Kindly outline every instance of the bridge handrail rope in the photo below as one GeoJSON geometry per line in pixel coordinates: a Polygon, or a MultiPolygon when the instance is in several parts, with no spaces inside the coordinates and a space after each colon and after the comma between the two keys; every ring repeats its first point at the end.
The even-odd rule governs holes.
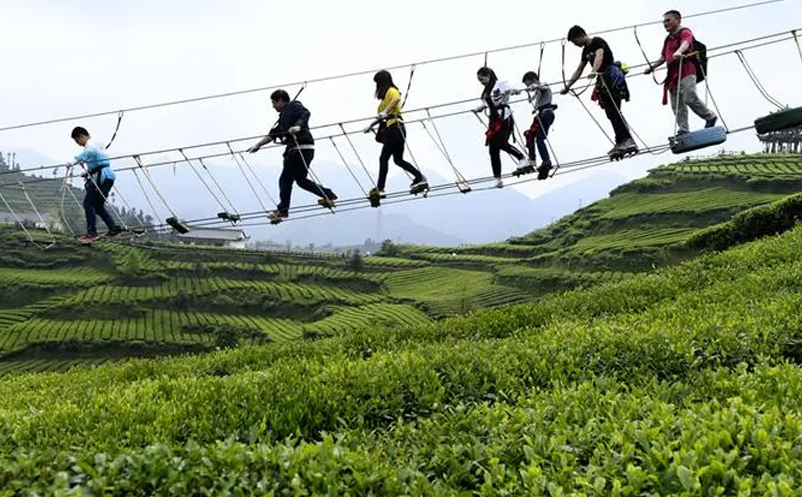
{"type": "MultiPolygon", "coordinates": [[[[153,205],[138,176],[137,171],[138,170],[142,171],[146,176],[151,185],[156,193],[164,204],[168,211],[170,211],[175,218],[175,212],[173,212],[171,208],[153,180],[148,170],[150,167],[154,167],[160,165],[175,163],[175,161],[168,161],[161,164],[157,163],[153,163],[146,166],[142,163],[140,155],[143,154],[133,154],[129,156],[136,160],[137,166],[130,168],[126,169],[122,169],[119,171],[128,170],[133,170],[134,174],[142,189],[145,195],[146,199],[156,215],[157,218],[161,224],[152,228],[158,231],[163,227],[167,226],[161,220],[158,215],[158,213],[153,207],[153,205]]],[[[572,172],[578,170],[585,169],[589,167],[597,167],[607,162],[608,162],[609,158],[605,156],[600,157],[584,159],[563,164],[564,170],[558,174],[564,174],[572,172]]],[[[747,70],[748,73],[751,72],[749,67],[742,55],[740,51],[755,48],[781,42],[789,38],[784,39],[761,43],[757,45],[732,51],[726,53],[718,54],[713,55],[708,57],[708,59],[719,56],[727,55],[729,53],[736,53],[739,57],[747,70]]],[[[359,155],[357,150],[353,143],[350,139],[349,134],[344,127],[344,123],[341,122],[336,124],[342,130],[342,134],[345,136],[355,153],[358,159],[362,164],[363,168],[368,176],[372,180],[368,171],[359,155]]],[[[425,128],[425,120],[429,120],[434,127],[434,129],[439,138],[439,131],[438,131],[434,121],[434,118],[431,114],[430,109],[438,107],[444,107],[448,105],[454,105],[453,103],[451,104],[441,104],[437,106],[431,106],[421,109],[426,112],[427,116],[428,117],[418,120],[423,123],[425,128]]],[[[773,34],[746,41],[742,41],[735,43],[726,45],[723,47],[742,45],[754,41],[765,40],[779,35],[777,34],[773,34]]],[[[453,187],[453,183],[448,183],[436,186],[430,189],[430,191],[440,192],[449,189],[453,187]]],[[[463,181],[464,178],[459,171],[453,164],[447,150],[441,149],[438,145],[438,148],[446,157],[449,161],[458,177],[462,176],[463,181]]],[[[310,206],[304,206],[296,207],[292,210],[303,212],[310,211],[314,208],[319,208],[319,205],[312,205],[310,206]]],[[[649,151],[658,151],[662,149],[662,151],[657,153],[664,153],[669,147],[665,145],[662,145],[654,147],[645,147],[649,151]]],[[[354,199],[340,202],[341,205],[345,205],[356,204],[364,201],[364,198],[356,198],[354,199]]],[[[447,114],[437,116],[437,118],[441,118],[446,117],[449,115],[455,115],[464,114],[468,112],[474,112],[471,110],[459,110],[461,111],[454,112],[447,114]]],[[[487,178],[477,178],[470,180],[465,180],[465,183],[471,184],[475,184],[490,180],[487,178]]],[[[730,134],[742,131],[753,128],[755,126],[749,126],[735,130],[731,130],[727,129],[727,133],[730,134]]],[[[203,218],[196,221],[204,222],[205,221],[210,221],[212,225],[221,222],[218,220],[212,220],[215,218],[203,218]]],[[[229,151],[236,160],[234,149],[231,146],[229,142],[233,140],[229,140],[224,142],[228,147],[229,151]]],[[[322,214],[319,213],[312,213],[312,214],[304,216],[293,217],[294,220],[303,219],[314,216],[322,214]]],[[[352,207],[341,210],[344,211],[348,211],[368,207],[363,205],[356,205],[352,207]]],[[[395,201],[389,203],[398,203],[406,201],[414,200],[416,198],[400,198],[395,201]]],[[[389,197],[404,196],[409,192],[399,192],[397,193],[393,193],[387,196],[389,197]]],[[[13,171],[16,172],[23,172],[31,170],[41,170],[45,167],[41,167],[39,168],[29,169],[22,171],[13,171]]],[[[791,34],[796,43],[798,42],[795,31],[792,31],[791,34]]],[[[445,195],[450,194],[449,192],[439,193],[433,196],[441,196],[445,195]]],[[[713,102],[716,107],[716,110],[719,111],[719,116],[722,116],[714,98],[713,102]]],[[[208,155],[200,158],[196,158],[196,160],[202,160],[202,158],[208,158],[216,155],[208,155]]],[[[527,179],[517,183],[513,183],[513,185],[527,182],[533,180],[527,179]]],[[[184,156],[187,161],[190,159],[183,153],[183,148],[187,148],[182,146],[181,152],[184,156]]],[[[29,182],[43,181],[43,178],[38,178],[29,182]]],[[[329,137],[339,153],[339,149],[337,148],[332,137],[329,137]]],[[[242,218],[247,218],[251,216],[251,214],[245,214],[242,218]]],[[[247,178],[246,174],[246,180],[249,184],[253,189],[253,186],[247,178]]],[[[23,189],[24,192],[24,187],[23,182],[18,182],[23,189]]],[[[33,200],[28,196],[26,191],[26,196],[29,200],[30,203],[33,200]]],[[[717,47],[709,50],[715,50],[723,48],[721,47],[717,47]]],[[[26,229],[26,233],[32,241],[30,234],[26,229]]],[[[10,205],[3,199],[9,209],[10,211],[10,205]]],[[[552,174],[552,178],[557,173],[556,171],[552,174]]],[[[58,165],[52,167],[60,167],[62,164],[58,165]]],[[[62,193],[62,206],[63,204],[63,191],[62,193]]],[[[117,213],[118,217],[122,220],[121,216],[117,213]]],[[[445,146],[442,143],[442,138],[440,138],[442,146],[445,146]]],[[[258,181],[259,180],[258,176],[254,175],[258,181]]],[[[90,181],[94,182],[90,175],[90,181]]],[[[511,176],[511,174],[506,174],[507,177],[511,176]]],[[[7,185],[0,184],[0,187],[7,185]]],[[[430,137],[434,140],[430,132],[430,137]]],[[[787,33],[784,31],[779,34],[787,33]]],[[[352,133],[357,133],[357,131],[353,131],[352,133]]],[[[41,215],[37,214],[40,218],[41,220],[41,215]]],[[[357,182],[361,188],[362,188],[358,181],[357,182]]],[[[541,61],[542,59],[542,51],[541,53],[541,61]]],[[[587,112],[593,117],[589,111],[587,112]]],[[[343,155],[340,153],[341,159],[343,155]]],[[[70,191],[71,195],[75,195],[70,191]]],[[[306,163],[307,170],[309,169],[306,163]]],[[[33,210],[36,210],[35,205],[33,210]]],[[[564,68],[563,70],[563,77],[564,75],[564,68]]],[[[620,109],[617,109],[619,112],[620,114],[620,109]]],[[[485,189],[484,187],[479,190],[485,189]]],[[[582,104],[584,108],[584,103],[582,103],[582,104]]],[[[435,142],[436,146],[437,144],[436,140],[435,142]]],[[[170,149],[171,151],[176,149],[170,149]]],[[[414,68],[412,70],[414,73],[414,68]]],[[[467,101],[474,100],[472,99],[467,101]]],[[[577,96],[576,94],[573,96],[577,96]]],[[[411,85],[411,78],[410,83],[411,85]]],[[[450,192],[455,193],[457,192],[450,192]]],[[[725,125],[726,128],[726,122],[725,125]]]]}
{"type": "MultiPolygon", "coordinates": [[[[461,110],[442,114],[432,117],[436,119],[455,116],[474,111],[471,109],[461,109],[461,110]]],[[[194,158],[194,160],[198,160],[223,157],[230,155],[230,150],[229,152],[208,154],[194,158]]],[[[16,172],[42,171],[42,170],[55,168],[63,166],[63,163],[51,166],[44,166],[37,168],[30,168],[16,172]]],[[[784,39],[761,43],[757,45],[750,46],[747,49],[757,48],[788,40],[792,38],[784,38],[784,39]]],[[[174,164],[175,161],[169,160],[167,161],[151,163],[143,167],[148,168],[174,164]]],[[[330,136],[338,136],[341,134],[348,138],[349,133],[344,130],[343,123],[338,123],[338,125],[343,132],[330,136]]],[[[118,169],[118,172],[130,171],[131,170],[136,170],[139,166],[132,166],[118,169]]],[[[24,182],[25,184],[45,181],[42,178],[33,178],[24,182]]],[[[734,52],[734,50],[730,52],[708,56],[708,59],[719,56],[727,55],[734,52]]],[[[370,174],[365,167],[363,162],[357,153],[357,158],[359,159],[366,174],[370,177],[370,174]]],[[[409,122],[421,122],[429,119],[427,116],[419,119],[406,121],[409,122]]],[[[0,177],[5,174],[9,174],[8,170],[4,172],[0,172],[0,177]]],[[[512,102],[515,103],[526,101],[522,99],[512,102]]],[[[764,39],[775,35],[760,37],[764,39]]],[[[355,148],[349,138],[349,143],[351,143],[352,148],[355,148]]],[[[229,143],[225,141],[217,142],[218,143],[229,143]]],[[[358,132],[353,130],[352,134],[356,134],[358,132]]],[[[580,100],[581,104],[585,106],[584,102],[580,100]]],[[[4,187],[4,184],[0,183],[0,187],[4,187]]],[[[145,155],[143,154],[134,154],[130,156],[134,155],[145,155]]],[[[153,153],[163,153],[162,151],[153,153]]],[[[429,108],[423,108],[424,111],[429,108]]],[[[442,107],[448,104],[443,105],[439,105],[442,107]]],[[[740,45],[744,43],[736,43],[740,45]]],[[[125,157],[129,157],[129,156],[122,156],[125,157]]],[[[591,115],[588,110],[589,115],[591,115]]],[[[593,117],[594,121],[595,117],[593,117]]]]}
{"type": "MultiPolygon", "coordinates": [[[[741,51],[755,49],[795,39],[793,33],[790,29],[753,38],[730,43],[708,49],[708,53],[746,44],[753,44],[747,47],[740,48],[741,51]],[[780,36],[784,37],[777,40],[765,41],[780,36]]],[[[134,155],[143,156],[157,155],[176,152],[180,149],[187,150],[224,145],[230,142],[252,141],[263,137],[265,133],[238,138],[206,142],[151,151],[126,154],[110,157],[109,160],[132,159],[134,155]]],[[[366,121],[375,119],[375,116],[358,118],[310,127],[310,131],[336,127],[340,127],[344,135],[359,134],[358,129],[347,133],[343,126],[349,124],[363,123],[366,121]]],[[[436,109],[461,105],[475,102],[476,98],[472,97],[450,102],[434,104],[408,111],[406,113],[416,113],[423,112],[427,109],[436,109]]],[[[0,172],[0,178],[5,175],[20,172],[43,171],[65,166],[62,162],[57,164],[35,167],[17,171],[6,171],[0,172]]],[[[643,75],[643,73],[633,73],[633,69],[649,66],[648,64],[630,65],[629,78],[643,75]]],[[[736,50],[730,50],[709,55],[707,60],[732,54],[736,50]]],[[[437,117],[448,117],[467,112],[464,110],[459,112],[445,114],[437,117]]],[[[280,147],[279,143],[264,146],[261,150],[280,147]]],[[[229,154],[200,156],[204,158],[211,158],[225,156],[229,154]]],[[[510,104],[524,102],[525,99],[511,100],[510,104]]],[[[157,165],[173,164],[175,160],[162,162],[157,165]]],[[[420,120],[406,120],[407,123],[418,122],[420,120]]]]}

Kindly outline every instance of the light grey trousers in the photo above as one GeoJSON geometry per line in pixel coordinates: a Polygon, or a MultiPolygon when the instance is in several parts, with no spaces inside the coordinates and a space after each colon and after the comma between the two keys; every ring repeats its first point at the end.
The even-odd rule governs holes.
{"type": "Polygon", "coordinates": [[[697,93],[696,75],[690,75],[682,78],[679,87],[679,106],[677,106],[677,91],[669,92],[671,108],[675,115],[677,126],[677,133],[685,133],[689,132],[689,126],[688,122],[689,116],[688,111],[688,107],[698,116],[708,122],[717,116],[710,110],[699,97],[697,93]]]}

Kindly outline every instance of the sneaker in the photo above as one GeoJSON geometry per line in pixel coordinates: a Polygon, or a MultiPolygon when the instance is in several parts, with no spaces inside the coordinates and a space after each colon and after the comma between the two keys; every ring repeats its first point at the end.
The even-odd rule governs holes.
{"type": "Polygon", "coordinates": [[[637,151],[638,149],[637,145],[632,138],[630,138],[621,143],[621,145],[617,149],[623,152],[637,151]]]}
{"type": "Polygon", "coordinates": [[[705,128],[709,128],[714,127],[719,117],[715,116],[713,118],[707,121],[706,120],[705,128]]]}
{"type": "Polygon", "coordinates": [[[275,210],[268,213],[267,218],[271,221],[279,221],[282,219],[289,217],[288,211],[283,211],[275,210]]]}
{"type": "Polygon", "coordinates": [[[503,181],[501,178],[497,178],[495,187],[498,188],[503,188],[503,181]]]}
{"type": "Polygon", "coordinates": [[[534,165],[534,161],[528,158],[524,157],[525,158],[520,159],[518,163],[518,167],[521,168],[526,168],[526,167],[534,165]]]}
{"type": "Polygon", "coordinates": [[[82,244],[87,244],[91,243],[97,238],[98,238],[97,234],[87,233],[77,238],[77,241],[82,244]]]}
{"type": "Polygon", "coordinates": [[[413,181],[410,186],[410,189],[414,189],[421,186],[428,186],[428,182],[426,178],[422,176],[418,181],[413,181]]]}
{"type": "Polygon", "coordinates": [[[114,237],[119,235],[124,232],[124,230],[120,228],[115,228],[113,229],[108,231],[105,236],[110,237],[114,237]]]}

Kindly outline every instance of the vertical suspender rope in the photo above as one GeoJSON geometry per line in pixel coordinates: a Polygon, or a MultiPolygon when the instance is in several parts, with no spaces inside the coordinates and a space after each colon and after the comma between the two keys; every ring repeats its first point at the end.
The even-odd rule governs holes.
{"type": "MultiPolygon", "coordinates": [[[[189,158],[186,155],[183,149],[179,149],[179,151],[187,163],[218,204],[223,211],[228,211],[228,207],[225,206],[220,199],[206,182],[201,175],[196,169],[189,158]]],[[[237,214],[236,210],[230,204],[231,211],[237,214]]],[[[232,225],[234,222],[232,219],[232,225]]],[[[204,164],[204,169],[206,169],[204,164]]]]}
{"type": "Polygon", "coordinates": [[[682,98],[681,86],[683,65],[684,61],[684,57],[681,56],[678,62],[679,65],[678,70],[677,80],[675,90],[676,97],[675,98],[676,103],[674,111],[675,118],[674,121],[674,128],[673,135],[676,136],[677,132],[678,123],[676,117],[679,111],[680,102],[682,98]]]}
{"type": "Polygon", "coordinates": [[[797,35],[797,31],[796,30],[792,30],[791,32],[794,38],[795,43],[797,47],[799,55],[800,55],[800,61],[802,61],[802,46],[800,46],[800,43],[797,35]]]}
{"type": "MultiPolygon", "coordinates": [[[[720,110],[714,97],[712,90],[709,93],[714,106],[715,106],[718,118],[720,119],[727,133],[729,133],[729,128],[724,119],[723,115],[720,110]]],[[[705,79],[705,83],[709,90],[709,77],[700,63],[699,67],[702,72],[703,76],[705,79]]],[[[682,57],[686,57],[688,55],[683,54],[682,57]]]]}
{"type": "MultiPolygon", "coordinates": [[[[144,166],[139,155],[132,155],[139,168],[150,184],[154,191],[168,210],[174,220],[177,221],[178,217],[175,212],[171,209],[159,190],[146,168],[144,166]]],[[[151,208],[159,219],[158,214],[150,200],[148,195],[145,192],[145,195],[151,208]]],[[[137,175],[137,178],[143,190],[143,194],[145,191],[143,186],[137,175]]],[[[170,223],[168,218],[168,225],[170,223]]]]}
{"type": "Polygon", "coordinates": [[[118,118],[115,130],[110,140],[106,146],[105,148],[108,149],[112,144],[117,135],[118,131],[119,131],[124,112],[123,111],[119,111],[118,116],[118,118]]]}
{"type": "Polygon", "coordinates": [[[40,221],[48,235],[51,237],[52,243],[55,243],[55,239],[47,226],[47,224],[37,208],[34,203],[27,191],[23,183],[20,180],[19,184],[20,188],[24,195],[27,201],[40,221]]]}
{"type": "Polygon", "coordinates": [[[349,136],[345,130],[343,124],[339,122],[339,126],[341,129],[343,134],[348,142],[366,174],[374,188],[377,189],[377,185],[370,174],[365,164],[349,136]]]}
{"type": "MultiPolygon", "coordinates": [[[[449,154],[436,125],[432,117],[429,109],[427,107],[426,113],[433,128],[442,146],[442,149],[438,148],[448,161],[457,178],[456,186],[459,188],[462,193],[466,193],[470,191],[470,188],[467,181],[455,165],[449,154]],[[465,184],[465,188],[459,183],[465,184]]],[[[425,126],[424,121],[421,121],[425,126]]]]}
{"type": "MultiPolygon", "coordinates": [[[[251,182],[248,178],[242,166],[233,151],[229,144],[229,148],[231,151],[232,157],[243,176],[245,182],[249,187],[261,207],[263,212],[267,213],[268,212],[267,208],[251,182]]],[[[275,205],[275,200],[268,194],[270,199],[275,205]]]]}
{"type": "MultiPolygon", "coordinates": [[[[412,64],[410,70],[410,74],[406,91],[403,101],[401,105],[401,109],[403,110],[408,98],[412,83],[416,66],[415,64],[412,64]]],[[[420,167],[417,162],[412,151],[410,146],[407,140],[407,135],[405,130],[402,134],[404,141],[406,149],[414,166],[420,171],[420,167]]],[[[408,177],[408,178],[412,179],[410,173],[405,170],[403,170],[408,177]]],[[[403,124],[403,120],[404,119],[400,118],[400,123],[403,124]]]]}
{"type": "Polygon", "coordinates": [[[7,201],[5,197],[2,193],[2,188],[9,185],[0,185],[0,199],[8,210],[11,215],[13,216],[16,222],[20,227],[28,238],[28,242],[37,245],[38,248],[39,245],[28,230],[7,201]]]}
{"type": "Polygon", "coordinates": [[[233,212],[237,212],[224,190],[217,181],[215,177],[207,166],[202,158],[197,158],[198,161],[207,173],[212,181],[218,189],[220,191],[221,195],[231,207],[233,212]]]}
{"type": "Polygon", "coordinates": [[[735,52],[743,66],[747,74],[763,97],[770,103],[775,106],[782,111],[785,107],[781,102],[774,98],[767,92],[746,60],[744,54],[739,50],[735,50],[735,52]]]}
{"type": "Polygon", "coordinates": [[[540,47],[540,51],[537,74],[538,74],[539,79],[541,76],[542,62],[543,62],[545,47],[546,46],[545,42],[541,42],[540,47]]]}
{"type": "Polygon", "coordinates": [[[339,156],[349,173],[355,181],[365,196],[368,196],[368,193],[363,186],[351,169],[332,136],[329,136],[329,140],[330,140],[335,150],[339,156]]]}
{"type": "MultiPolygon", "coordinates": [[[[251,173],[267,197],[275,204],[276,204],[275,200],[270,193],[256,173],[254,169],[241,153],[235,154],[229,142],[225,142],[234,159],[247,181],[247,177],[238,160],[237,159],[237,154],[242,162],[251,173]]],[[[258,196],[254,190],[254,194],[258,196]]]]}
{"type": "Polygon", "coordinates": [[[72,169],[70,167],[66,167],[65,175],[62,181],[60,206],[59,208],[62,219],[66,227],[72,236],[76,236],[76,233],[71,226],[67,218],[65,210],[65,202],[67,190],[69,187],[68,181],[71,177],[71,173],[72,169]]]}
{"type": "MultiPolygon", "coordinates": [[[[634,28],[634,35],[637,44],[648,66],[651,67],[651,62],[648,57],[645,51],[639,38],[637,28],[637,24],[634,28]]],[[[651,73],[652,78],[657,85],[662,85],[657,79],[653,70],[651,73]]]]}

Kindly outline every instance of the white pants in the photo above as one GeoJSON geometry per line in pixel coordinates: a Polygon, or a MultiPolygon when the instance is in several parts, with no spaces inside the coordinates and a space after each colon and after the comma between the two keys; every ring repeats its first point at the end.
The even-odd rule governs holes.
{"type": "Polygon", "coordinates": [[[682,78],[679,87],[679,93],[680,97],[679,106],[677,106],[677,87],[674,92],[669,92],[672,110],[675,114],[676,121],[678,128],[678,133],[685,133],[689,132],[688,117],[689,119],[688,106],[698,116],[707,122],[717,117],[702,101],[697,94],[696,87],[696,75],[690,75],[682,78]]]}

